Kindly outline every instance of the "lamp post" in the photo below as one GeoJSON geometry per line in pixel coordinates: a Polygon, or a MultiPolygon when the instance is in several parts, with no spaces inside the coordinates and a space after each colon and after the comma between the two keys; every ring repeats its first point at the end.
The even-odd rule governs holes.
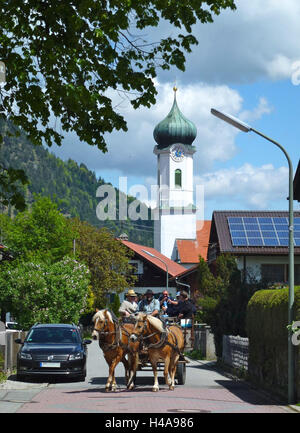
{"type": "MultiPolygon", "coordinates": [[[[293,203],[293,168],[291,160],[288,154],[282,145],[257,130],[256,130],[247,124],[232,116],[221,112],[215,109],[211,109],[211,113],[217,117],[244,132],[253,132],[274,144],[282,150],[288,162],[289,170],[289,248],[289,288],[288,311],[288,324],[291,325],[293,320],[294,294],[294,226],[293,203]]],[[[292,331],[289,327],[288,336],[288,403],[290,404],[294,403],[295,396],[294,371],[295,368],[294,363],[294,349],[292,341],[292,331]]]]}
{"type": "Polygon", "coordinates": [[[166,267],[167,276],[166,277],[166,289],[168,292],[168,266],[166,262],[153,254],[148,251],[144,250],[142,250],[143,252],[152,257],[157,259],[163,263],[166,267]]]}

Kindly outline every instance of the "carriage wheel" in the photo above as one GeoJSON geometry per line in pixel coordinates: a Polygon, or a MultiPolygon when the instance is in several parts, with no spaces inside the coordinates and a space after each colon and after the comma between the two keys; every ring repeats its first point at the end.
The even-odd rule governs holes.
{"type": "Polygon", "coordinates": [[[176,376],[178,383],[178,385],[184,385],[186,380],[186,363],[181,362],[177,364],[176,376]]]}

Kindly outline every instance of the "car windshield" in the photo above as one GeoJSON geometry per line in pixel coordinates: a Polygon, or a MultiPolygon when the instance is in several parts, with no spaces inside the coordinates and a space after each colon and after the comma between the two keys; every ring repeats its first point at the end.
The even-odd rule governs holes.
{"type": "Polygon", "coordinates": [[[45,327],[43,328],[35,328],[30,331],[26,339],[26,343],[40,343],[67,344],[78,343],[80,342],[78,332],[75,328],[51,327],[47,328],[45,327]]]}

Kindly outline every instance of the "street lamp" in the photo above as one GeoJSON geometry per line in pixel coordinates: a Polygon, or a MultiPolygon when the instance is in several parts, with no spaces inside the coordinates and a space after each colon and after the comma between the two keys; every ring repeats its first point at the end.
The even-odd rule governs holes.
{"type": "Polygon", "coordinates": [[[143,252],[152,257],[157,259],[163,263],[166,267],[167,276],[166,279],[166,289],[168,292],[168,266],[166,262],[153,254],[148,251],[144,250],[142,250],[143,252]]]}
{"type": "MultiPolygon", "coordinates": [[[[253,128],[247,124],[232,116],[221,112],[215,109],[211,109],[211,113],[217,117],[244,132],[249,132],[251,131],[257,134],[279,147],[285,155],[289,166],[289,244],[289,288],[288,311],[288,324],[291,325],[293,320],[294,294],[294,227],[293,204],[293,168],[291,160],[288,154],[282,145],[253,128]]],[[[294,387],[294,348],[292,342],[292,331],[289,327],[288,336],[288,400],[289,404],[294,403],[295,396],[294,387]]]]}

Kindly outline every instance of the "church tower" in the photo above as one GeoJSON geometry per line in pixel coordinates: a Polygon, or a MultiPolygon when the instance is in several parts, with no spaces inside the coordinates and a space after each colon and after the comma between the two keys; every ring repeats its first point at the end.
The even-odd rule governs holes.
{"type": "Polygon", "coordinates": [[[196,239],[196,208],[193,202],[193,156],[196,150],[192,144],[196,137],[197,133],[196,127],[192,122],[185,118],[179,109],[177,104],[176,95],[177,88],[174,86],[174,102],[170,112],[165,119],[160,122],[155,128],[153,134],[157,144],[154,148],[154,154],[157,155],[157,183],[158,187],[157,200],[157,205],[154,211],[154,248],[173,260],[176,260],[176,239],[196,239]]]}

